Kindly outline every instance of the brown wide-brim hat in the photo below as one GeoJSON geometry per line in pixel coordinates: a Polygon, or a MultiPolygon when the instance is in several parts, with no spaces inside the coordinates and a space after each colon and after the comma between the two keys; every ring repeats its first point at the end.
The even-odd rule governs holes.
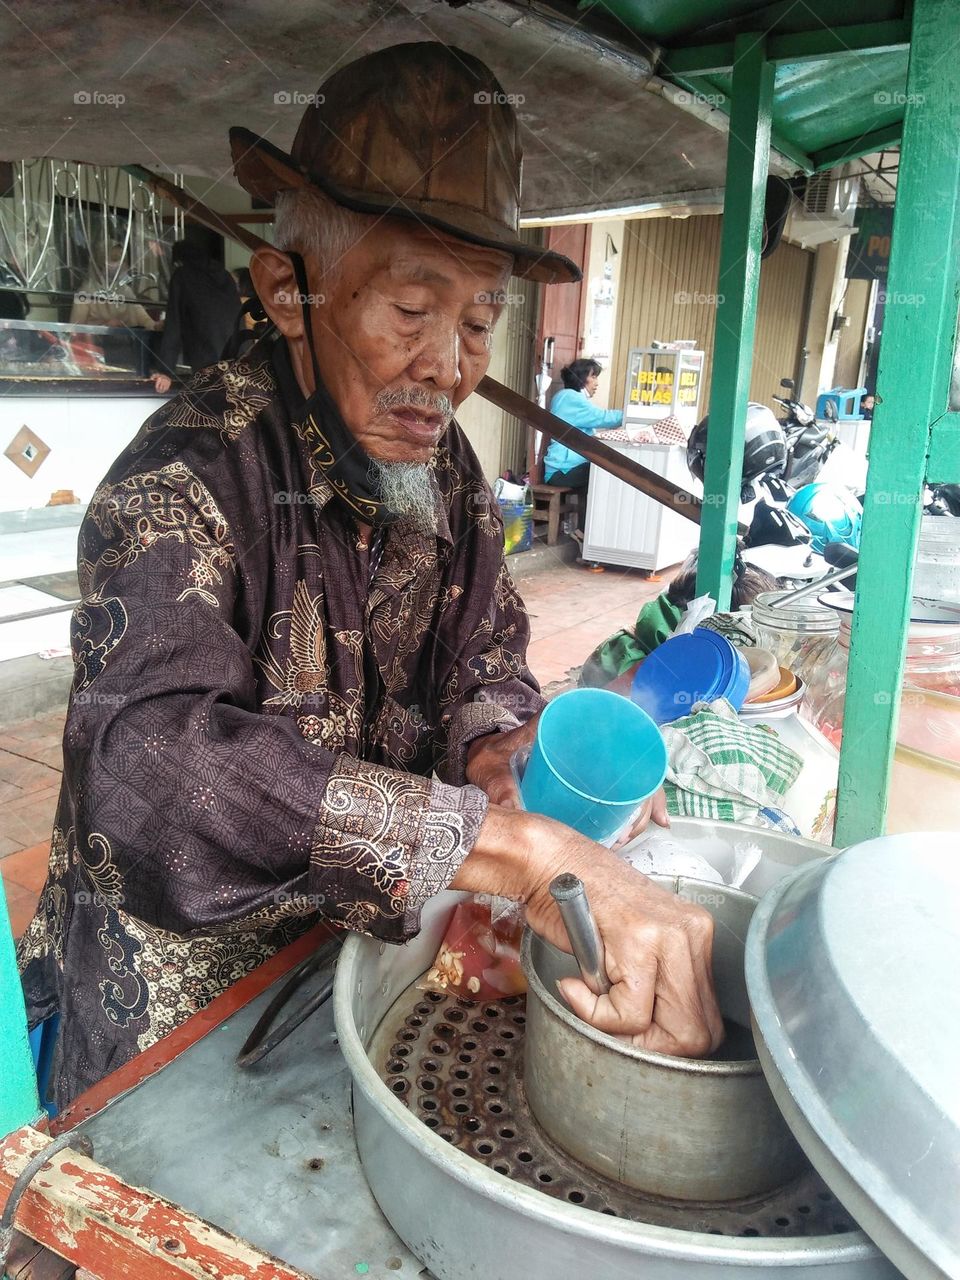
{"type": "Polygon", "coordinates": [[[289,155],[245,128],[231,128],[230,143],[237,180],[251,195],[272,205],[280,192],[313,186],[344,207],[360,212],[416,220],[467,242],[513,254],[515,276],[546,283],[576,282],[582,275],[576,264],[561,254],[525,243],[518,237],[522,158],[515,102],[484,64],[464,51],[434,42],[392,45],[342,67],[324,82],[306,109],[289,155]]]}

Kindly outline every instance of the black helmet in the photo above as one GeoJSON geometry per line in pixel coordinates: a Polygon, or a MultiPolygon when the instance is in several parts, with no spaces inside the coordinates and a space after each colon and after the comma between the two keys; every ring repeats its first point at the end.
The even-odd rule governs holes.
{"type": "Polygon", "coordinates": [[[751,547],[770,545],[790,546],[809,545],[812,539],[810,530],[799,517],[784,507],[774,506],[761,499],[755,506],[745,544],[751,547]]]}
{"type": "MultiPolygon", "coordinates": [[[[783,430],[770,408],[758,403],[750,402],[747,407],[742,478],[743,485],[764,474],[779,475],[785,468],[787,457],[786,441],[783,430]]],[[[708,425],[708,417],[704,417],[691,434],[687,444],[687,464],[693,475],[703,482],[708,425]]]]}

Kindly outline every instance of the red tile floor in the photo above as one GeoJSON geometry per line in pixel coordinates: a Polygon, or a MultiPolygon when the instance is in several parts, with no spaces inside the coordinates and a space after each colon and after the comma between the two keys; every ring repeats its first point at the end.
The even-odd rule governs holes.
{"type": "MultiPolygon", "coordinates": [[[[556,694],[575,681],[576,670],[595,646],[618,629],[632,624],[642,605],[664,589],[669,574],[660,579],[645,579],[639,571],[612,569],[594,575],[576,565],[562,564],[524,576],[520,570],[516,581],[531,620],[531,642],[527,653],[531,669],[546,693],[556,694]]],[[[0,865],[14,936],[19,937],[31,918],[44,881],[51,831],[61,777],[61,747],[64,713],[61,709],[0,732],[0,865]]]]}

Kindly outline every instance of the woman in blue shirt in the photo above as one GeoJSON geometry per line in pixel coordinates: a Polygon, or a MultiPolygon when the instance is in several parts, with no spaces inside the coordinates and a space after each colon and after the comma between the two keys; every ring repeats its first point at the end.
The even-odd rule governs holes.
{"type": "MultiPolygon", "coordinates": [[[[589,402],[596,393],[601,366],[593,359],[578,359],[562,369],[560,375],[564,385],[553,397],[549,407],[551,413],[590,436],[597,430],[618,427],[622,421],[622,412],[618,410],[604,410],[595,407],[589,402]]],[[[544,479],[547,484],[570,487],[586,492],[590,465],[583,457],[555,440],[551,440],[544,458],[544,479]]],[[[581,498],[581,508],[585,501],[581,498]]]]}

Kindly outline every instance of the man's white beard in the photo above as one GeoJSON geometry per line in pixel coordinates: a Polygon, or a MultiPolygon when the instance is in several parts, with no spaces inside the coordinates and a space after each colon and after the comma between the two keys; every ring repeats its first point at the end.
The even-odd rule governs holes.
{"type": "Polygon", "coordinates": [[[405,462],[385,462],[371,458],[369,475],[372,488],[388,511],[419,531],[428,534],[437,534],[437,516],[435,502],[435,493],[429,466],[423,463],[405,462]]]}

